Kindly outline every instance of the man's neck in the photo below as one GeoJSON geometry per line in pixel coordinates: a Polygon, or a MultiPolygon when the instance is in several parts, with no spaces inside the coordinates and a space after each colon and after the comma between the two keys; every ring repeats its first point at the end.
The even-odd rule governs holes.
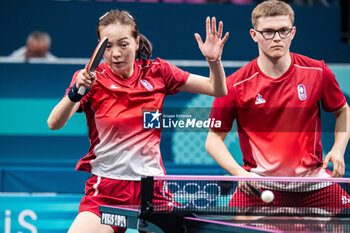
{"type": "Polygon", "coordinates": [[[279,58],[273,59],[275,58],[268,57],[265,55],[260,55],[257,62],[260,69],[264,74],[272,78],[277,78],[282,76],[289,68],[291,64],[291,57],[289,53],[289,52],[284,56],[279,58]]]}

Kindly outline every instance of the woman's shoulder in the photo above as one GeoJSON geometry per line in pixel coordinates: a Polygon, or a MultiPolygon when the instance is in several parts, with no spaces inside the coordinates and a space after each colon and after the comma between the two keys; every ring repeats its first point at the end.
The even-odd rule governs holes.
{"type": "Polygon", "coordinates": [[[158,57],[152,60],[150,59],[144,59],[136,60],[135,62],[138,67],[138,68],[143,69],[163,69],[169,66],[172,66],[171,63],[170,63],[167,61],[158,57]]]}

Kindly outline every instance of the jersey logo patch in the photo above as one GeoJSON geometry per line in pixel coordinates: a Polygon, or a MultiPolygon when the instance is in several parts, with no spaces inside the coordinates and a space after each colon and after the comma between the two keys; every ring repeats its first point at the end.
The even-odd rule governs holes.
{"type": "Polygon", "coordinates": [[[153,86],[146,80],[143,79],[139,81],[141,82],[141,83],[147,90],[152,91],[153,90],[153,86]]]}
{"type": "Polygon", "coordinates": [[[111,84],[110,87],[112,89],[116,89],[121,88],[113,84],[111,84]]]}
{"type": "Polygon", "coordinates": [[[304,85],[303,84],[299,84],[297,88],[298,90],[298,96],[300,100],[304,101],[307,97],[306,89],[304,85]]]}
{"type": "Polygon", "coordinates": [[[261,104],[266,103],[266,100],[262,98],[263,97],[259,94],[258,93],[256,99],[255,104],[257,105],[261,104]]]}

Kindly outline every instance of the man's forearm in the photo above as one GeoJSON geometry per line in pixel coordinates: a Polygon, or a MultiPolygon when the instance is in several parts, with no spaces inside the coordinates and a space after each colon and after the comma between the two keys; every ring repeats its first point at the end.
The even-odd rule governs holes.
{"type": "Polygon", "coordinates": [[[336,116],[335,133],[335,137],[334,144],[332,150],[337,150],[343,153],[344,154],[349,140],[350,134],[350,119],[349,108],[347,104],[343,107],[343,108],[333,114],[337,115],[336,116]]]}

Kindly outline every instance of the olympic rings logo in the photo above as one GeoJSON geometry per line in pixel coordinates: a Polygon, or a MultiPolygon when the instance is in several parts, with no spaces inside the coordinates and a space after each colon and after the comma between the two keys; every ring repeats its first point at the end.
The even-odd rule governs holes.
{"type": "Polygon", "coordinates": [[[183,209],[190,207],[194,207],[198,209],[202,209],[209,206],[218,199],[221,195],[221,188],[218,184],[212,183],[207,183],[203,185],[196,183],[190,183],[182,184],[175,182],[164,182],[162,193],[164,198],[172,203],[172,205],[178,208],[183,209]]]}

